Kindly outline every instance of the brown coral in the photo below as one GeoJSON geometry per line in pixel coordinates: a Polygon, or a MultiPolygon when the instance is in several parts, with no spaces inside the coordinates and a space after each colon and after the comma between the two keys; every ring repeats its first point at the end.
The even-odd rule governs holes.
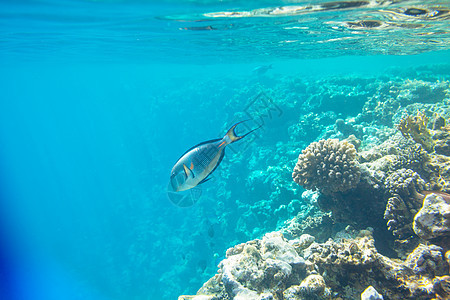
{"type": "Polygon", "coordinates": [[[430,130],[427,129],[428,119],[423,112],[417,112],[416,116],[405,115],[400,121],[397,127],[405,138],[412,138],[416,142],[422,145],[427,152],[432,153],[434,150],[434,146],[435,144],[432,138],[430,130]]]}
{"type": "Polygon", "coordinates": [[[300,154],[292,175],[294,181],[306,189],[317,190],[324,194],[331,194],[335,192],[340,192],[348,190],[355,187],[359,183],[361,172],[356,158],[357,154],[354,146],[346,141],[340,141],[335,138],[312,143],[300,154]]]}

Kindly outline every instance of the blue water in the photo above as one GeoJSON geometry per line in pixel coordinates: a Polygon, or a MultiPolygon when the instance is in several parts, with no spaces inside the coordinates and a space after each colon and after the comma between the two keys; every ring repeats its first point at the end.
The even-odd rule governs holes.
{"type": "MultiPolygon", "coordinates": [[[[237,154],[226,153],[222,170],[204,187],[202,199],[190,208],[179,208],[168,200],[166,190],[170,170],[177,159],[186,149],[201,141],[221,137],[243,109],[248,98],[256,94],[255,84],[269,91],[286,76],[314,80],[333,75],[378,76],[390,68],[406,69],[421,65],[449,63],[448,18],[416,16],[410,19],[397,17],[404,8],[417,6],[419,2],[405,1],[390,6],[327,10],[309,8],[300,13],[277,16],[262,14],[258,9],[293,4],[283,1],[81,1],[18,1],[0,2],[0,231],[0,299],[174,299],[181,294],[193,293],[216,272],[216,265],[229,247],[274,229],[285,220],[276,218],[270,228],[261,228],[256,217],[245,211],[225,194],[242,190],[248,171],[245,163],[232,163],[237,154]],[[383,22],[381,29],[351,28],[343,20],[358,20],[362,17],[383,22]],[[254,18],[212,18],[206,13],[219,13],[224,11],[253,12],[254,18]],[[262,77],[254,77],[253,68],[271,63],[274,68],[262,77]],[[240,231],[241,214],[255,219],[253,227],[240,231]],[[400,24],[418,25],[410,29],[400,24]]],[[[276,131],[269,130],[246,151],[255,151],[260,147],[288,141],[285,128],[279,123],[276,131]]],[[[447,1],[427,3],[429,11],[449,9],[447,1]]],[[[299,118],[286,110],[282,124],[294,124],[299,118]]],[[[242,201],[250,206],[260,201],[259,193],[242,201]]],[[[312,1],[318,5],[328,1],[312,1]]]]}

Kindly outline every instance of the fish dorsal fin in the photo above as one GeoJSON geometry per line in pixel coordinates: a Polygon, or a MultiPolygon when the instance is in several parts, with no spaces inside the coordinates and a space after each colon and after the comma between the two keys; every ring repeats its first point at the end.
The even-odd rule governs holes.
{"type": "Polygon", "coordinates": [[[191,169],[189,169],[184,163],[183,166],[185,173],[185,179],[192,178],[196,177],[194,175],[194,174],[191,169]]]}

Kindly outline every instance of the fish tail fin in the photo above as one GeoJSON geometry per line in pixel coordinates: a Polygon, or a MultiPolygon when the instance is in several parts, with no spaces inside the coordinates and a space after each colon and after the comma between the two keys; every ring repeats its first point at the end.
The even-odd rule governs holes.
{"type": "Polygon", "coordinates": [[[243,135],[239,136],[236,134],[235,129],[237,126],[238,125],[244,122],[249,121],[247,120],[243,120],[245,121],[241,121],[235,124],[227,131],[226,136],[227,137],[229,138],[229,143],[227,144],[230,144],[241,139],[245,137],[256,130],[260,128],[262,125],[250,131],[243,135]]]}

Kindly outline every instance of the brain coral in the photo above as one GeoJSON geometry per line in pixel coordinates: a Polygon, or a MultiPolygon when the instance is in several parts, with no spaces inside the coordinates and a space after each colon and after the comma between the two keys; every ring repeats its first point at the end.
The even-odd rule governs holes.
{"type": "Polygon", "coordinates": [[[330,194],[336,192],[343,192],[355,187],[359,182],[361,173],[359,165],[356,159],[356,150],[353,145],[345,141],[340,141],[336,139],[327,139],[312,143],[300,154],[292,175],[294,181],[306,189],[317,190],[324,194],[330,194]]]}

